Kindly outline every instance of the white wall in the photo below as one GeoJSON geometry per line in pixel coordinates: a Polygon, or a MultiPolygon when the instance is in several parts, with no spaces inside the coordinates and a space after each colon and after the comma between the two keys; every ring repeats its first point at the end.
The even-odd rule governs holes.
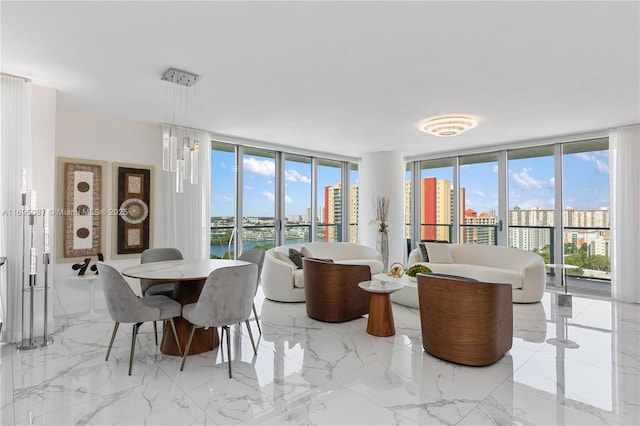
{"type": "MultiPolygon", "coordinates": [[[[153,190],[151,203],[152,221],[152,245],[156,247],[165,246],[166,236],[162,225],[165,221],[161,200],[164,194],[161,164],[162,158],[162,134],[160,125],[138,122],[67,109],[59,107],[56,112],[55,147],[55,157],[67,157],[108,162],[105,190],[108,209],[118,207],[113,205],[112,162],[155,166],[152,180],[153,190]]],[[[53,275],[55,283],[54,315],[77,313],[88,310],[89,292],[86,283],[70,280],[76,273],[72,268],[73,263],[64,262],[54,254],[55,271],[53,275]]],[[[119,269],[139,263],[139,257],[124,259],[111,259],[112,234],[114,230],[114,217],[107,217],[103,238],[105,242],[105,261],[119,269]]],[[[94,292],[96,308],[104,308],[104,300],[98,281],[94,292]]],[[[137,280],[130,280],[133,289],[139,293],[139,284],[137,280]]]]}

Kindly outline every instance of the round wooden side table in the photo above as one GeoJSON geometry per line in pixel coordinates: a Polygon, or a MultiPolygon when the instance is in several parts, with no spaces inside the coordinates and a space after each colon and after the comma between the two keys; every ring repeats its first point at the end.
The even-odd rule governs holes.
{"type": "Polygon", "coordinates": [[[376,281],[363,281],[358,284],[361,289],[370,293],[370,301],[369,314],[367,326],[367,333],[375,336],[382,337],[391,336],[395,334],[395,330],[392,307],[391,305],[390,294],[401,289],[404,285],[399,282],[385,282],[374,280],[376,281]]]}

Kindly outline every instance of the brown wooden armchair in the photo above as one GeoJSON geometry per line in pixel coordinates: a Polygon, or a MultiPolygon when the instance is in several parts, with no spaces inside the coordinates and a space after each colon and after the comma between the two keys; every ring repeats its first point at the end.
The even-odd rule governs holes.
{"type": "Polygon", "coordinates": [[[512,288],[510,284],[483,283],[461,277],[448,277],[425,274],[418,274],[418,292],[423,344],[426,352],[436,357],[460,364],[474,366],[483,366],[495,363],[512,347],[513,323],[512,288]]]}
{"type": "Polygon", "coordinates": [[[364,265],[356,265],[338,264],[320,260],[303,258],[304,287],[307,313],[311,318],[327,322],[342,322],[356,319],[369,312],[370,295],[358,287],[359,282],[371,280],[370,266],[364,265]]]}

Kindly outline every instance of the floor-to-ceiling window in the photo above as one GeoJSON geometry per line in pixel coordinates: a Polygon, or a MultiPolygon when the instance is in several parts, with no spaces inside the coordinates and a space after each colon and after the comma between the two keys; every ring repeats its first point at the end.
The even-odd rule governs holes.
{"type": "MultiPolygon", "coordinates": [[[[423,240],[443,240],[471,244],[502,244],[539,253],[546,263],[563,263],[578,266],[577,270],[569,270],[568,274],[574,278],[572,285],[599,292],[609,292],[610,268],[608,138],[602,138],[510,149],[493,152],[414,161],[414,165],[420,164],[420,173],[412,187],[420,188],[420,199],[405,216],[411,218],[412,234],[423,240]],[[437,233],[444,223],[436,216],[446,203],[440,201],[437,194],[447,194],[451,203],[451,238],[440,237],[437,233]],[[508,234],[505,235],[501,218],[505,219],[508,234]],[[459,232],[455,232],[456,222],[460,225],[459,232]],[[444,185],[450,185],[451,189],[444,190],[444,185]]],[[[550,284],[554,285],[557,271],[550,269],[550,284]]]]}
{"type": "Polygon", "coordinates": [[[519,149],[508,151],[508,194],[509,206],[508,223],[509,229],[508,246],[539,253],[547,263],[555,263],[554,248],[555,176],[554,146],[544,146],[519,149]]]}
{"type": "Polygon", "coordinates": [[[236,154],[234,146],[225,144],[213,143],[211,156],[212,170],[210,210],[211,214],[211,233],[210,256],[214,258],[234,258],[235,242],[236,183],[236,154]]]}
{"type": "Polygon", "coordinates": [[[235,258],[243,250],[254,248],[265,250],[276,245],[313,241],[357,241],[358,199],[358,164],[352,159],[338,160],[214,141],[212,145],[211,242],[211,258],[235,258]],[[342,224],[348,221],[350,225],[346,230],[342,230],[342,224]],[[350,185],[348,192],[343,190],[344,185],[350,185]]]}
{"type": "Polygon", "coordinates": [[[359,171],[357,163],[349,163],[349,181],[350,187],[349,196],[349,243],[358,243],[358,232],[359,198],[359,171]]]}
{"type": "Polygon", "coordinates": [[[563,209],[562,213],[564,262],[579,267],[579,269],[566,271],[570,275],[600,279],[610,279],[609,180],[608,138],[562,144],[563,183],[563,209]]]}
{"type": "Polygon", "coordinates": [[[275,246],[276,240],[276,219],[275,215],[276,203],[276,180],[275,176],[276,164],[274,152],[252,148],[245,148],[242,157],[242,202],[243,200],[241,230],[242,251],[252,248],[266,249],[275,246]]]}
{"type": "Polygon", "coordinates": [[[327,241],[338,242],[342,241],[342,180],[341,163],[337,161],[327,160],[319,160],[317,167],[317,197],[319,210],[318,215],[317,240],[322,241],[327,241]]]}
{"type": "Polygon", "coordinates": [[[311,241],[312,237],[311,230],[313,216],[311,208],[312,200],[311,173],[312,175],[312,162],[310,157],[291,154],[285,154],[285,178],[284,182],[285,188],[284,206],[285,216],[284,226],[285,236],[285,244],[289,244],[297,242],[311,241]]]}
{"type": "Polygon", "coordinates": [[[419,192],[416,196],[419,201],[419,215],[415,215],[417,221],[419,218],[419,236],[421,241],[453,241],[454,208],[453,161],[451,158],[420,161],[420,182],[416,186],[419,192]]]}
{"type": "Polygon", "coordinates": [[[460,166],[459,171],[460,183],[459,187],[461,204],[458,205],[461,219],[459,235],[459,243],[469,244],[496,245],[498,240],[499,219],[498,198],[498,162],[496,153],[488,153],[486,154],[477,154],[460,157],[460,166]]]}

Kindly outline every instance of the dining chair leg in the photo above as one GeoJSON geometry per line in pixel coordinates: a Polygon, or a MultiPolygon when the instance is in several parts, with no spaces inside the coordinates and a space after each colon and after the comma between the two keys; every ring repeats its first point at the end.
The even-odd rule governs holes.
{"type": "Polygon", "coordinates": [[[153,325],[155,338],[155,343],[157,347],[158,345],[158,338],[157,329],[157,325],[156,321],[153,321],[153,325]]]}
{"type": "Polygon", "coordinates": [[[112,335],[109,346],[108,351],[106,356],[105,361],[108,361],[109,356],[112,349],[112,347],[117,331],[119,326],[119,322],[115,322],[114,328],[112,334],[112,335]]]}
{"type": "Polygon", "coordinates": [[[232,378],[231,363],[231,353],[230,334],[230,330],[228,326],[223,326],[223,329],[226,329],[226,333],[227,351],[228,368],[229,378],[232,378]]]}
{"type": "Polygon", "coordinates": [[[187,342],[187,345],[184,352],[183,359],[181,364],[180,371],[183,371],[184,365],[189,352],[190,346],[192,342],[192,339],[194,335],[196,329],[196,325],[194,323],[187,342]]]}
{"type": "MultiPolygon", "coordinates": [[[[183,356],[183,353],[180,342],[178,337],[173,318],[170,318],[169,320],[171,327],[173,336],[178,347],[180,357],[181,356],[183,356]]],[[[163,324],[163,326],[163,331],[165,328],[163,324]]]]}
{"type": "Polygon", "coordinates": [[[252,306],[253,311],[256,322],[259,332],[260,336],[262,333],[260,323],[255,305],[255,302],[252,306]]]}
{"type": "Polygon", "coordinates": [[[252,333],[252,332],[248,318],[245,322],[248,332],[251,342],[254,351],[254,355],[257,355],[257,350],[252,333]]]}
{"type": "Polygon", "coordinates": [[[136,340],[139,328],[142,323],[137,323],[133,325],[132,338],[129,366],[129,377],[132,373],[132,366],[134,357],[136,340]]]}

